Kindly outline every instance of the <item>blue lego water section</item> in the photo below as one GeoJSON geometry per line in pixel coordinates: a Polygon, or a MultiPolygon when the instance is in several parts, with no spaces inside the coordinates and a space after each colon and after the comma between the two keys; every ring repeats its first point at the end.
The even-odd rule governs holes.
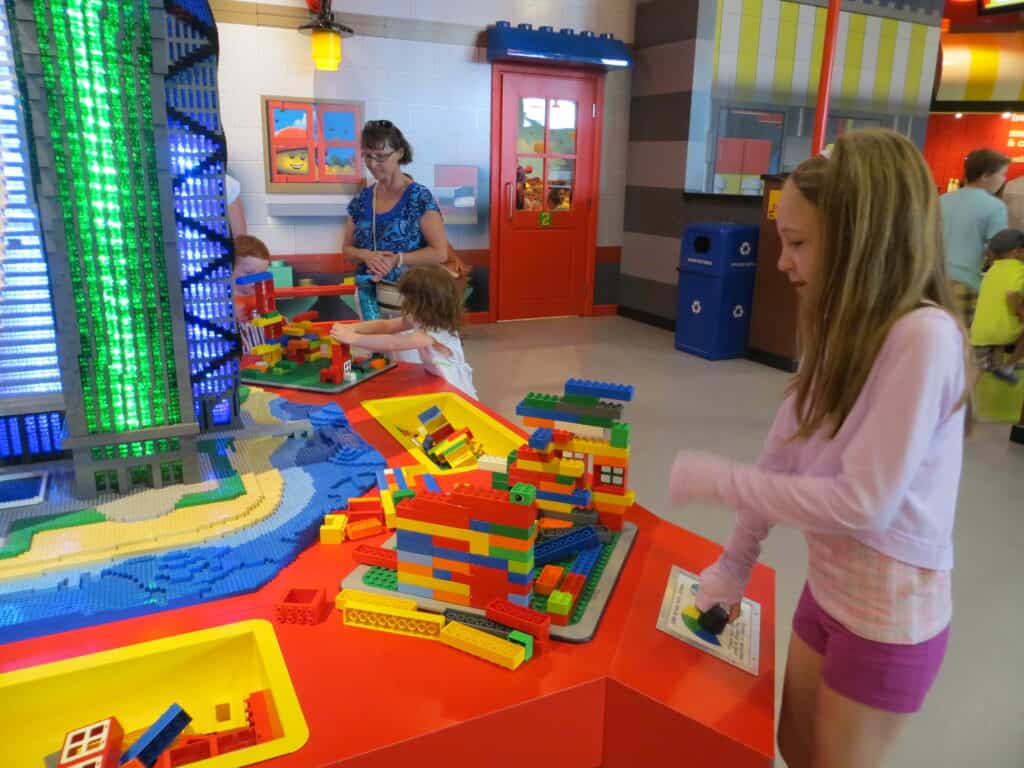
{"type": "Polygon", "coordinates": [[[46,576],[4,583],[0,600],[0,643],[18,640],[176,608],[253,591],[275,577],[280,570],[317,539],[324,514],[342,506],[350,497],[363,495],[376,484],[376,473],[387,465],[382,455],[352,430],[345,415],[335,403],[308,413],[315,432],[309,440],[287,440],[270,459],[285,480],[282,501],[275,513],[259,523],[210,544],[168,551],[150,556],[135,557],[92,568],[67,570],[46,576]],[[326,443],[333,445],[332,452],[323,450],[326,443]]]}

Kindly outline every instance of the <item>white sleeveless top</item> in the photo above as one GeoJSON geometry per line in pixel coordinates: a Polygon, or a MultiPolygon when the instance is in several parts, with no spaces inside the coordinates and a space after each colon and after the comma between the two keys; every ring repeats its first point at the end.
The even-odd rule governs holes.
{"type": "Polygon", "coordinates": [[[472,369],[466,361],[460,337],[448,331],[421,327],[420,330],[432,338],[435,343],[450,351],[450,356],[431,347],[421,348],[419,352],[422,362],[430,373],[441,377],[473,399],[478,399],[472,376],[472,369]]]}

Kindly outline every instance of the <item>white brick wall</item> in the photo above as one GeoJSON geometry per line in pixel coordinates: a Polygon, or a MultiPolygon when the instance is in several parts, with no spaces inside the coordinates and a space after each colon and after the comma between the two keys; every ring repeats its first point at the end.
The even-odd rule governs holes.
{"type": "MultiPolygon", "coordinates": [[[[342,219],[268,216],[260,100],[263,95],[364,101],[366,119],[390,119],[402,129],[414,147],[415,161],[407,169],[418,180],[432,187],[434,164],[464,164],[478,167],[480,221],[476,226],[449,225],[448,236],[459,249],[484,249],[489,243],[487,198],[489,194],[491,99],[491,68],[480,48],[355,35],[344,41],[343,62],[338,72],[316,72],[311,64],[309,39],[287,29],[220,23],[220,87],[223,123],[228,142],[229,170],[242,184],[242,198],[251,232],[265,240],[273,253],[309,253],[339,250],[342,219]]],[[[550,0],[473,0],[453,13],[451,4],[462,0],[348,0],[340,5],[345,11],[485,25],[499,18],[593,29],[631,37],[634,1],[550,0]]],[[[628,129],[629,73],[613,73],[607,78],[598,229],[598,245],[621,245],[628,129]]],[[[304,7],[304,0],[277,0],[278,4],[304,7]]]]}

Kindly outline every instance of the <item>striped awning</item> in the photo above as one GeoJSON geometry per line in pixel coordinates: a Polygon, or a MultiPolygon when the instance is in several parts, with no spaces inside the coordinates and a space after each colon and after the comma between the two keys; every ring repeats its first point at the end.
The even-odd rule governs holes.
{"type": "Polygon", "coordinates": [[[937,98],[941,102],[1024,102],[1024,30],[1012,32],[957,34],[944,33],[941,40],[942,50],[942,68],[937,98]]]}
{"type": "MultiPolygon", "coordinates": [[[[826,8],[783,0],[718,0],[714,69],[714,94],[717,98],[771,102],[786,105],[813,106],[818,89],[827,12],[826,8]]],[[[920,113],[929,111],[941,30],[935,26],[845,11],[841,12],[833,74],[833,105],[852,110],[920,113]]]]}

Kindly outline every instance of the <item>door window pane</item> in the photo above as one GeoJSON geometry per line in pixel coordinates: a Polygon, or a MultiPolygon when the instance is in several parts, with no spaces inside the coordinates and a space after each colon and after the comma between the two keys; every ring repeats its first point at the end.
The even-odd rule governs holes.
{"type": "Polygon", "coordinates": [[[521,210],[543,210],[544,167],[545,163],[544,159],[539,157],[528,157],[518,156],[517,161],[516,186],[516,209],[521,210]]]}
{"type": "Polygon", "coordinates": [[[548,186],[547,209],[553,211],[566,211],[572,208],[575,174],[575,160],[552,158],[548,162],[548,186]]]}
{"type": "Polygon", "coordinates": [[[548,152],[552,154],[576,154],[577,106],[574,101],[553,98],[550,102],[550,147],[548,152]]]}
{"type": "Polygon", "coordinates": [[[534,153],[541,154],[545,152],[546,102],[543,98],[527,97],[520,100],[520,104],[517,140],[517,153],[534,153]]]}

